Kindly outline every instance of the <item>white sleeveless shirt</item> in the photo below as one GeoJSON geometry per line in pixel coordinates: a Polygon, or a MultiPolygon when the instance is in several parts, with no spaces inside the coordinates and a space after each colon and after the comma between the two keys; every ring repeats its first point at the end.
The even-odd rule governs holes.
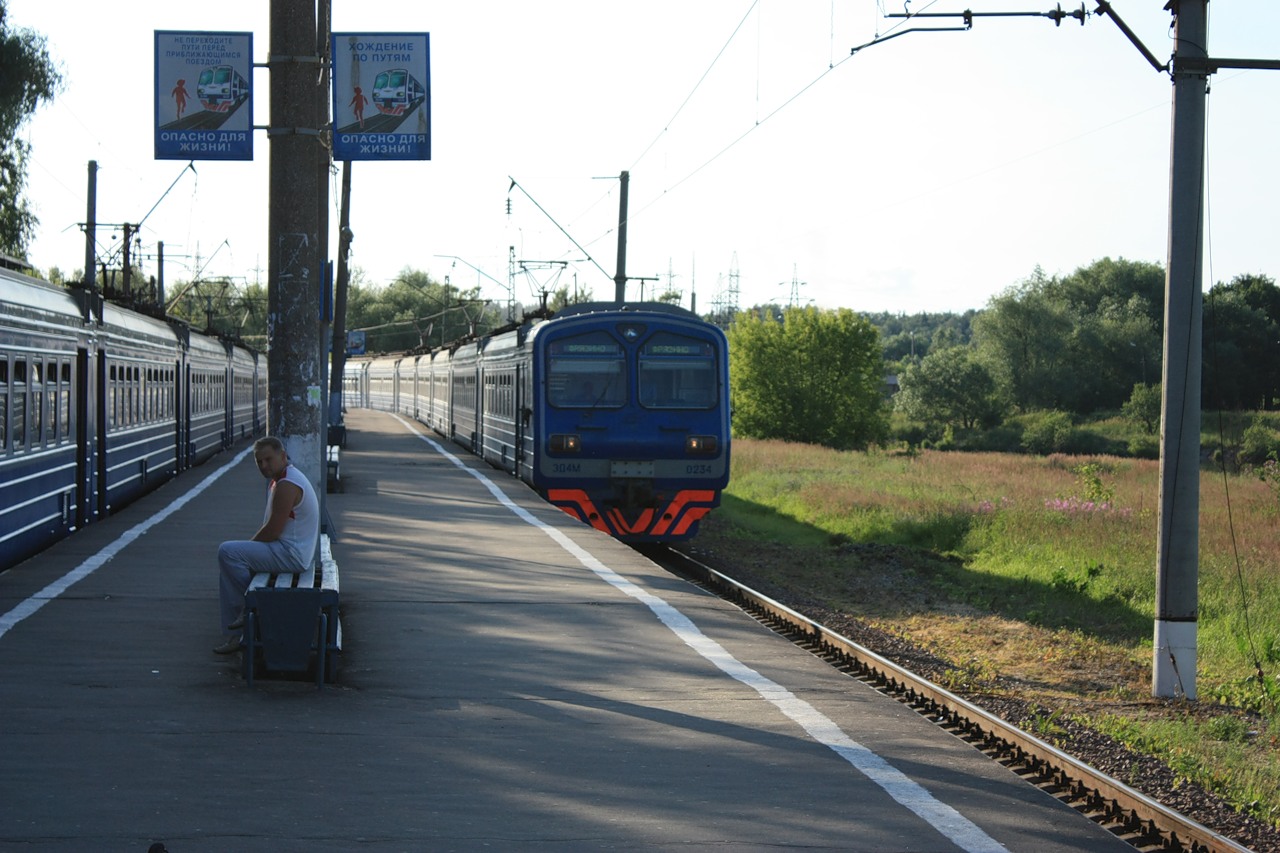
{"type": "MultiPolygon", "coordinates": [[[[290,463],[281,479],[295,485],[302,490],[302,499],[292,510],[279,540],[285,546],[296,565],[295,571],[304,571],[312,565],[318,540],[320,523],[318,500],[308,479],[290,463]]],[[[264,525],[270,516],[271,502],[277,480],[271,480],[267,492],[267,503],[264,513],[264,525]]]]}

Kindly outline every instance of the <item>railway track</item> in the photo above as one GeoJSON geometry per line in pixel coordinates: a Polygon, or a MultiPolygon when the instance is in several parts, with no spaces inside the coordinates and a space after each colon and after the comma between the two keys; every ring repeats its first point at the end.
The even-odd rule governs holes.
{"type": "Polygon", "coordinates": [[[881,692],[900,701],[1105,828],[1140,851],[1185,851],[1189,853],[1249,853],[1249,849],[1190,819],[902,667],[677,550],[665,547],[646,548],[648,556],[667,569],[692,581],[736,605],[770,628],[881,692]]]}

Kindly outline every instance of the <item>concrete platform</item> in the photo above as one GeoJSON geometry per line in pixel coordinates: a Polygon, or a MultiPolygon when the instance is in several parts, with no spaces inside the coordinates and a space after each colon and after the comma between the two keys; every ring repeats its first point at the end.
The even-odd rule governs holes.
{"type": "Polygon", "coordinates": [[[216,543],[253,532],[261,515],[262,482],[250,458],[216,460],[0,577],[0,849],[141,851],[161,840],[171,852],[240,850],[548,850],[649,849],[924,851],[1122,851],[1132,849],[923,719],[777,637],[740,611],[659,570],[636,553],[544,504],[518,482],[422,435],[426,430],[385,414],[352,411],[343,462],[344,493],[325,495],[342,581],[344,648],[337,684],[318,691],[306,681],[243,682],[237,658],[216,658],[216,543]],[[59,581],[86,564],[93,570],[64,589],[59,581]],[[217,473],[218,477],[180,507],[172,505],[217,473]]]}

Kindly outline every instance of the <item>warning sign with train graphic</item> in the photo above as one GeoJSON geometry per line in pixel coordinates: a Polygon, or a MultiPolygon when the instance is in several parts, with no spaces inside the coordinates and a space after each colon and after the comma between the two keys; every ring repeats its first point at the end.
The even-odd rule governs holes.
{"type": "Polygon", "coordinates": [[[160,159],[252,160],[252,33],[155,31],[155,158],[160,159]]]}
{"type": "Polygon", "coordinates": [[[332,37],[333,78],[334,160],[357,160],[430,159],[429,34],[370,34],[336,33],[332,37]]]}

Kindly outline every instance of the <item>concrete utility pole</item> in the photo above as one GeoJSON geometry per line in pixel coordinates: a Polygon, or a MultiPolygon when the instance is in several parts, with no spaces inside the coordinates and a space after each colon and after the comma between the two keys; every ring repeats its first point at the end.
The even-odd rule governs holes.
{"type": "Polygon", "coordinates": [[[615,278],[615,302],[621,304],[625,302],[625,297],[627,278],[626,269],[627,229],[629,174],[628,170],[620,173],[621,188],[620,197],[617,262],[615,278]]]}
{"type": "Polygon", "coordinates": [[[270,30],[270,127],[268,318],[268,432],[283,439],[293,463],[310,479],[318,494],[323,494],[325,453],[323,395],[325,361],[321,335],[324,325],[320,312],[324,267],[322,249],[327,222],[320,199],[318,158],[329,158],[322,142],[320,105],[327,93],[322,89],[321,58],[317,54],[317,20],[315,0],[272,0],[270,30]]]}
{"type": "Polygon", "coordinates": [[[1166,291],[1159,504],[1161,509],[1157,549],[1158,572],[1153,657],[1153,696],[1196,698],[1198,579],[1202,326],[1204,140],[1207,87],[1207,0],[1184,0],[1177,4],[1170,180],[1170,213],[1166,291]]]}
{"type": "MultiPolygon", "coordinates": [[[[1210,58],[1207,49],[1208,0],[1175,0],[1171,4],[1177,27],[1172,73],[1174,82],[1170,180],[1170,218],[1166,292],[1158,538],[1157,549],[1158,574],[1153,656],[1153,697],[1196,699],[1201,395],[1202,367],[1202,325],[1204,169],[1206,106],[1209,76],[1222,68],[1280,70],[1280,59],[1210,58]]],[[[1116,17],[1108,4],[1102,3],[1099,10],[1116,17]]],[[[1149,51],[1143,50],[1149,61],[1156,65],[1149,51]]]]}
{"type": "MultiPolygon", "coordinates": [[[[342,409],[342,380],[345,362],[346,329],[345,320],[349,279],[348,259],[352,234],[349,224],[351,178],[351,161],[343,161],[339,219],[339,241],[334,302],[334,317],[332,329],[329,417],[329,425],[343,424],[342,409]]],[[[339,431],[339,438],[344,434],[345,427],[339,431]]]]}
{"type": "MultiPolygon", "coordinates": [[[[85,260],[83,273],[85,289],[90,296],[90,301],[96,293],[97,286],[96,277],[96,199],[98,163],[92,160],[88,162],[87,203],[85,230],[85,260]]],[[[86,308],[85,322],[89,320],[88,308],[86,308]]],[[[87,307],[91,302],[85,302],[87,307]]]]}

